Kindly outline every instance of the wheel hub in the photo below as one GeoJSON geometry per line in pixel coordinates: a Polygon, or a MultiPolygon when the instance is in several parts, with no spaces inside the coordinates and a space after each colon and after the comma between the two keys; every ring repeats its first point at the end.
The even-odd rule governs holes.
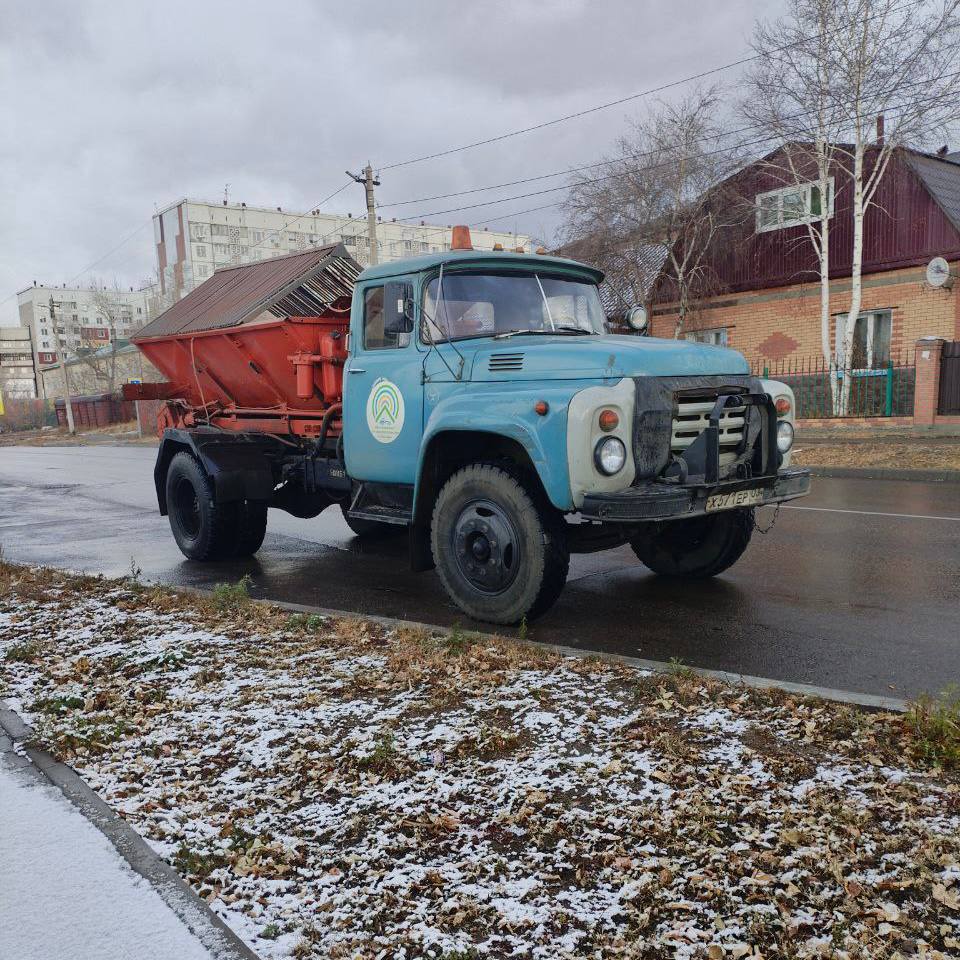
{"type": "Polygon", "coordinates": [[[507,589],[515,579],[520,566],[519,538],[509,517],[503,509],[492,501],[478,500],[467,504],[460,513],[454,525],[452,536],[454,551],[460,571],[473,587],[484,593],[495,594],[507,589]]]}

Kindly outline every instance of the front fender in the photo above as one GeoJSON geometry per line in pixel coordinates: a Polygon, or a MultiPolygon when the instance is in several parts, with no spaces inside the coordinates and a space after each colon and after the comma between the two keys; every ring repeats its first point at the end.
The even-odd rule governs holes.
{"type": "Polygon", "coordinates": [[[539,477],[548,498],[556,508],[565,511],[573,510],[566,451],[568,404],[573,394],[583,388],[584,383],[538,383],[511,382],[491,384],[471,383],[471,389],[440,400],[432,410],[425,425],[417,483],[418,493],[423,473],[423,458],[433,439],[445,432],[483,432],[513,440],[524,448],[539,477]],[[548,404],[548,412],[542,416],[535,413],[534,406],[541,399],[548,404]]]}

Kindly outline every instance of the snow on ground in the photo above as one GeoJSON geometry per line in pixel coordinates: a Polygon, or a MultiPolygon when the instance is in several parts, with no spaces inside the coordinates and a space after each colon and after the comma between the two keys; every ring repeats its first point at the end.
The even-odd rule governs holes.
{"type": "Polygon", "coordinates": [[[9,752],[0,752],[0,956],[6,960],[50,960],[55,957],[82,960],[211,960],[207,951],[146,881],[134,873],[103,835],[53,786],[38,779],[26,760],[9,752]]]}
{"type": "Polygon", "coordinates": [[[656,678],[626,668],[548,656],[515,645],[387,631],[369,623],[310,620],[252,606],[216,614],[198,601],[96,581],[23,574],[0,591],[0,645],[8,698],[15,701],[48,746],[64,758],[168,859],[255,950],[265,957],[528,957],[742,957],[746,956],[943,957],[960,955],[960,790],[955,779],[908,762],[898,744],[899,720],[684,677],[656,678]]]}

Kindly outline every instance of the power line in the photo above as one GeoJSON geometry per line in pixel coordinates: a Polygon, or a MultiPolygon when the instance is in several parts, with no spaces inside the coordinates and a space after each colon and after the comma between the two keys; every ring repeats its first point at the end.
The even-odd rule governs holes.
{"type": "MultiPolygon", "coordinates": [[[[429,160],[441,158],[457,153],[498,142],[520,135],[533,132],[643,98],[750,63],[762,58],[765,54],[757,53],[734,61],[614,100],[600,104],[553,119],[487,138],[418,157],[381,166],[380,171],[400,168],[429,160]]],[[[778,53],[809,42],[806,38],[774,48],[766,53],[778,53]]],[[[886,13],[897,12],[917,5],[927,0],[909,0],[902,5],[886,13]]]]}
{"type": "MultiPolygon", "coordinates": [[[[393,201],[378,204],[378,210],[400,206],[465,196],[548,179],[623,162],[640,159],[656,154],[659,150],[649,150],[634,154],[628,154],[548,173],[536,175],[515,180],[443,194],[400,201],[393,201]]],[[[698,138],[694,143],[709,139],[721,139],[762,129],[766,125],[759,123],[754,123],[733,130],[720,133],[715,136],[698,138]]],[[[928,84],[930,80],[920,80],[908,85],[900,90],[882,92],[875,95],[874,100],[892,92],[899,93],[928,84]]],[[[734,150],[776,138],[772,135],[752,142],[743,142],[724,149],[734,150]]],[[[806,116],[805,111],[782,117],[782,122],[786,123],[806,116]]],[[[960,71],[955,71],[936,79],[940,81],[960,76],[960,71]]],[[[886,110],[894,110],[905,105],[903,101],[887,106],[886,110]]],[[[868,109],[880,109],[882,105],[877,107],[868,109]]]]}
{"type": "MultiPolygon", "coordinates": [[[[685,160],[692,160],[766,143],[775,143],[781,139],[778,135],[771,134],[761,137],[682,158],[675,158],[659,163],[634,167],[626,171],[583,180],[578,185],[588,185],[639,173],[652,171],[685,160]]],[[[401,219],[401,222],[440,216],[465,210],[470,210],[520,199],[525,199],[571,189],[572,184],[561,185],[487,201],[413,215],[401,219]]],[[[639,157],[651,155],[659,151],[649,151],[644,153],[616,158],[578,168],[571,168],[570,172],[601,166],[609,166],[639,157]]],[[[885,114],[895,113],[910,104],[908,100],[886,106],[885,114]]],[[[716,139],[753,129],[758,129],[759,125],[754,125],[719,135],[716,139]]],[[[488,188],[477,188],[449,196],[464,195],[498,188],[492,186],[488,188]]],[[[521,182],[529,182],[560,174],[529,178],[521,182]]],[[[959,70],[940,79],[960,76],[959,70]]],[[[797,114],[784,120],[797,119],[805,114],[797,114]]],[[[925,80],[911,85],[917,86],[930,82],[925,80]]]]}

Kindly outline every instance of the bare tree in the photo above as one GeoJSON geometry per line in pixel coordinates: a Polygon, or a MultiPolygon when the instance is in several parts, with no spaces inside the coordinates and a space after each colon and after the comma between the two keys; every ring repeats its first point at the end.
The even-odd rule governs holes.
{"type": "Polygon", "coordinates": [[[652,248],[662,251],[664,262],[662,278],[674,287],[678,305],[674,336],[680,337],[694,301],[712,291],[713,276],[706,255],[715,237],[736,215],[736,204],[724,203],[717,193],[737,162],[720,122],[721,90],[712,87],[695,91],[677,104],[660,104],[645,117],[634,122],[630,133],[616,143],[618,155],[606,159],[598,175],[576,175],[564,208],[568,216],[567,240],[592,242],[600,259],[620,258],[621,263],[639,262],[635,252],[652,248]]]}
{"type": "MultiPolygon", "coordinates": [[[[834,352],[830,337],[830,221],[834,200],[836,156],[844,129],[832,105],[836,81],[830,48],[833,38],[835,0],[796,0],[791,17],[772,24],[757,23],[752,45],[759,58],[745,76],[746,93],[740,110],[754,128],[782,145],[758,165],[777,184],[816,189],[809,199],[803,194],[801,202],[806,205],[796,220],[805,223],[807,237],[817,258],[819,276],[821,349],[835,382],[834,352]]],[[[769,214],[782,216],[782,210],[757,210],[758,219],[769,214]]]]}
{"type": "MultiPolygon", "coordinates": [[[[788,18],[769,26],[758,26],[754,43],[761,60],[750,81],[756,100],[753,115],[790,141],[804,141],[815,165],[823,199],[831,171],[840,173],[837,189],[852,190],[851,299],[846,319],[838,322],[836,350],[829,343],[829,203],[824,203],[817,228],[810,233],[821,262],[821,315],[824,353],[842,365],[851,361],[857,318],[861,308],[865,213],[876,203],[876,191],[896,150],[919,145],[941,135],[955,116],[960,79],[956,66],[960,49],[960,27],[955,16],[960,0],[909,2],[902,0],[796,0],[788,18]]],[[[850,376],[846,376],[837,401],[838,413],[849,409],[850,376]]]]}

